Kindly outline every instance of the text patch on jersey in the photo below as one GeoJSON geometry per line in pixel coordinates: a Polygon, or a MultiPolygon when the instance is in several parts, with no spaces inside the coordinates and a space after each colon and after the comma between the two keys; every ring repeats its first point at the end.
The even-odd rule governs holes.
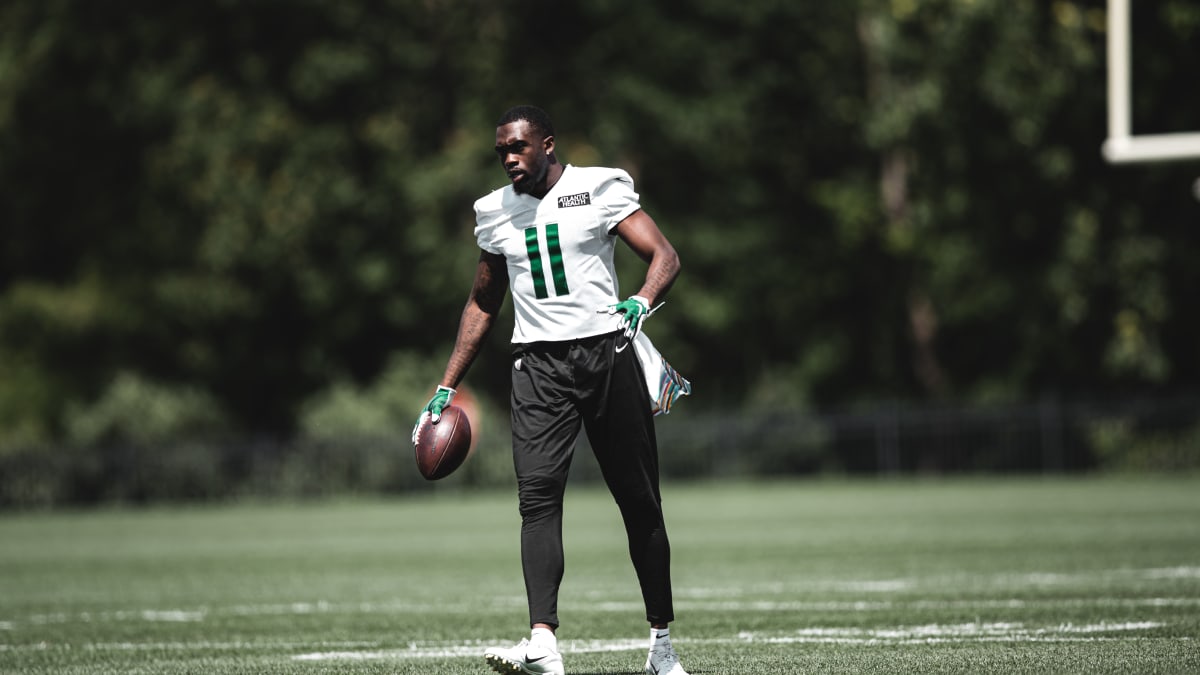
{"type": "Polygon", "coordinates": [[[572,195],[563,196],[558,198],[558,207],[561,208],[584,206],[590,205],[590,192],[585,192],[572,195]]]}

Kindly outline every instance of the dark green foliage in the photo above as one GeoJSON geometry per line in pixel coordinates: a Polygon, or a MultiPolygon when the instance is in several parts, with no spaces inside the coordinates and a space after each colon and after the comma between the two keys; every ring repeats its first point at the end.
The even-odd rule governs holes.
{"type": "MultiPolygon", "coordinates": [[[[828,406],[884,399],[1008,401],[1059,393],[1194,390],[1200,380],[1200,321],[1191,309],[1200,279],[1200,208],[1188,193],[1197,164],[1111,168],[1099,158],[1105,125],[1104,2],[710,2],[675,5],[589,0],[577,3],[243,2],[82,4],[63,0],[14,0],[0,7],[0,446],[81,441],[75,421],[108,404],[114,381],[127,375],[170,398],[201,396],[206,423],[223,433],[289,439],[305,429],[305,415],[335,390],[371,391],[397,359],[432,364],[398,398],[427,397],[447,355],[475,263],[471,201],[504,181],[491,152],[492,123],[511,104],[536,103],[554,115],[565,162],[621,165],[633,172],[646,207],[680,250],[685,270],[666,307],[647,327],[665,353],[697,386],[689,407],[828,406]]],[[[1200,113],[1200,88],[1193,86],[1200,18],[1187,0],[1168,0],[1135,11],[1135,127],[1142,132],[1187,131],[1200,113]]],[[[506,402],[508,314],[468,382],[496,407],[506,402]]],[[[619,264],[626,288],[637,285],[640,263],[627,254],[619,264]]],[[[384,426],[401,434],[416,407],[384,426]]],[[[175,441],[195,435],[181,411],[175,441]]]]}

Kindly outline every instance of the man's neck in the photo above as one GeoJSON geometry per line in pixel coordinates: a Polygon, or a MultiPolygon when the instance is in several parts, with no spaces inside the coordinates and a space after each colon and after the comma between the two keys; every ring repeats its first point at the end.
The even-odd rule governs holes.
{"type": "Polygon", "coordinates": [[[563,172],[563,165],[556,162],[548,168],[545,181],[542,187],[535,191],[529,192],[530,196],[540,199],[544,198],[555,185],[560,178],[563,172]]]}

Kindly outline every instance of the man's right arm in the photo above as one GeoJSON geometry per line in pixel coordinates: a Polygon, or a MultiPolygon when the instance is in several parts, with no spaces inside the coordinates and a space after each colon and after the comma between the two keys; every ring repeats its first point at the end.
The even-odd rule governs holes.
{"type": "Polygon", "coordinates": [[[481,251],[471,292],[462,313],[454,347],[440,385],[453,389],[462,381],[478,353],[500,310],[509,285],[507,266],[505,259],[502,255],[481,251]]]}
{"type": "Polygon", "coordinates": [[[452,404],[456,386],[461,382],[490,330],[501,307],[509,284],[506,261],[503,256],[481,251],[471,293],[461,316],[456,341],[441,382],[434,395],[419,415],[412,431],[412,443],[417,444],[422,425],[428,420],[435,424],[439,421],[442,410],[452,404]]]}

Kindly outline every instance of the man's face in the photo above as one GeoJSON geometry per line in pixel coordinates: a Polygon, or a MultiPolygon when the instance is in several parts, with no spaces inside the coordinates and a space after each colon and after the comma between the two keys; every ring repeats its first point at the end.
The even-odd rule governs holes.
{"type": "Polygon", "coordinates": [[[516,192],[537,195],[544,192],[554,141],[553,137],[542,137],[524,119],[497,127],[495,150],[516,192]]]}

